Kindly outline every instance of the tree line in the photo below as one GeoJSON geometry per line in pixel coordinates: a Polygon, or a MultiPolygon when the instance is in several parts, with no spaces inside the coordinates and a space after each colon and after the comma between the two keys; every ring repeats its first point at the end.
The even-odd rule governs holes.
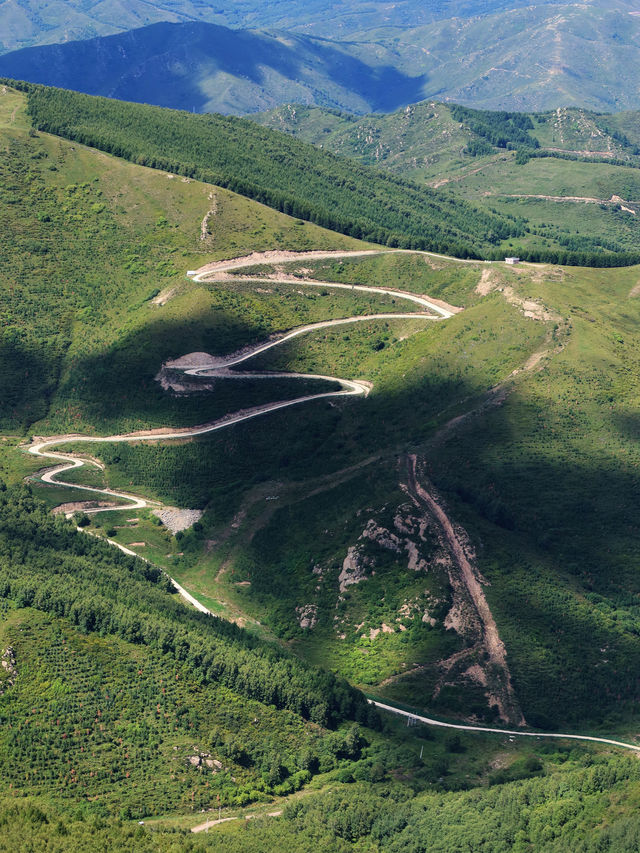
{"type": "Polygon", "coordinates": [[[27,486],[19,486],[0,492],[0,597],[11,599],[20,607],[30,607],[65,618],[83,632],[118,636],[131,643],[145,645],[187,665],[203,683],[220,683],[249,698],[292,711],[319,724],[333,727],[346,718],[375,725],[377,716],[362,694],[330,673],[310,667],[274,645],[270,645],[225,620],[187,609],[171,597],[172,583],[161,570],[110,548],[106,543],[77,533],[72,523],[48,515],[43,504],[34,499],[27,486]]]}

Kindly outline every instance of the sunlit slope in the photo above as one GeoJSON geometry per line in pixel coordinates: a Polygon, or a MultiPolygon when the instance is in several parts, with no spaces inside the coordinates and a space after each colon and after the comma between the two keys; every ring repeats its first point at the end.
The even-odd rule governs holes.
{"type": "Polygon", "coordinates": [[[99,423],[160,424],[185,417],[189,424],[208,419],[206,400],[185,411],[168,401],[153,379],[164,360],[196,350],[229,351],[268,332],[273,323],[288,326],[287,306],[275,299],[266,316],[253,295],[243,296],[187,282],[185,272],[212,258],[272,248],[323,249],[358,246],[356,241],[286,216],[227,191],[164,172],[149,170],[57,138],[31,132],[22,94],[0,87],[0,131],[4,153],[1,165],[0,217],[5,238],[2,243],[3,285],[0,294],[5,325],[0,340],[2,416],[4,427],[23,428],[47,416],[53,429],[99,428],[99,423]]]}
{"type": "Polygon", "coordinates": [[[514,113],[477,110],[430,101],[413,105],[390,115],[359,116],[290,104],[252,119],[366,164],[373,164],[428,186],[448,191],[458,198],[524,220],[528,236],[510,241],[516,255],[530,242],[548,251],[554,245],[574,255],[573,263],[592,264],[605,252],[633,252],[638,243],[640,183],[636,113],[599,114],[580,109],[561,109],[544,113],[514,113]]]}
{"type": "Polygon", "coordinates": [[[502,241],[524,233],[518,220],[496,216],[471,205],[455,201],[450,196],[328,154],[276,132],[266,130],[245,119],[213,115],[203,116],[98,98],[56,89],[27,85],[30,114],[36,127],[94,146],[142,164],[173,171],[224,186],[283,211],[343,233],[393,246],[443,251],[462,256],[485,256],[497,251],[502,241]]]}
{"type": "Polygon", "coordinates": [[[458,264],[408,256],[384,257],[305,265],[305,275],[352,283],[397,281],[466,307],[457,317],[427,329],[400,321],[309,339],[263,360],[262,367],[310,372],[329,370],[375,383],[370,397],[340,408],[316,403],[292,416],[269,415],[258,428],[246,424],[213,439],[181,447],[107,447],[101,452],[113,484],[134,483],[168,499],[206,501],[202,532],[186,533],[172,569],[193,589],[258,618],[312,660],[327,664],[373,692],[462,715],[490,713],[480,684],[453,672],[444,691],[441,663],[464,648],[465,630],[447,631],[453,599],[441,569],[437,530],[420,539],[406,519],[416,512],[407,499],[404,453],[416,451],[454,521],[466,529],[499,631],[526,719],[544,726],[599,724],[633,725],[640,661],[634,602],[637,592],[635,522],[638,487],[633,426],[637,299],[638,268],[602,271],[540,267],[515,269],[458,264]],[[430,567],[423,576],[407,556],[384,544],[386,532],[413,540],[430,567]],[[345,588],[345,561],[354,547],[368,562],[358,572],[367,578],[345,588]]]}

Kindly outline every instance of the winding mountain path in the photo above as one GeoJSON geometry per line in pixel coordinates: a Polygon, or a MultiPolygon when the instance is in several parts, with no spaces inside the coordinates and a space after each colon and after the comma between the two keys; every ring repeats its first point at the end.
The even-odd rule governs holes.
{"type": "MultiPolygon", "coordinates": [[[[313,379],[339,384],[340,389],[257,406],[228,415],[209,423],[188,428],[158,429],[105,436],[66,435],[35,439],[28,449],[30,454],[64,463],[44,472],[40,478],[43,482],[82,491],[94,495],[127,502],[123,508],[140,509],[159,504],[133,494],[72,483],[58,478],[64,472],[90,464],[99,467],[98,463],[67,453],[53,452],[51,448],[70,443],[134,442],[144,440],[164,441],[200,437],[262,415],[313,400],[345,396],[367,396],[371,387],[368,382],[323,375],[280,372],[250,373],[235,372],[230,369],[306,333],[346,324],[384,320],[413,319],[432,322],[450,318],[460,309],[429,297],[388,288],[338,283],[313,282],[285,277],[283,283],[309,284],[326,287],[361,291],[389,296],[417,304],[423,311],[387,313],[355,316],[313,323],[296,328],[281,336],[229,356],[217,358],[209,357],[200,364],[178,367],[179,361],[172,366],[191,376],[218,376],[230,379],[262,378],[313,379]]],[[[229,270],[269,263],[283,263],[302,260],[353,257],[381,254],[386,252],[368,250],[356,252],[266,252],[214,263],[186,274],[195,281],[215,281],[217,276],[225,279],[229,270]]],[[[86,513],[94,514],[114,510],[113,506],[87,508],[86,513]]]]}
{"type": "MultiPolygon", "coordinates": [[[[37,439],[25,449],[33,455],[62,462],[40,475],[43,482],[125,501],[125,506],[96,507],[86,511],[92,513],[111,511],[115,508],[136,509],[159,504],[129,493],[80,485],[57,479],[60,474],[88,463],[100,467],[98,462],[68,453],[53,452],[50,448],[63,444],[176,440],[202,436],[264,414],[308,401],[339,396],[367,396],[371,386],[367,382],[328,376],[291,373],[235,374],[229,369],[293,338],[310,331],[355,322],[406,318],[436,321],[449,318],[460,309],[430,298],[392,289],[285,278],[271,280],[377,293],[411,301],[435,313],[420,312],[368,315],[326,321],[299,327],[278,338],[229,356],[209,360],[201,365],[190,365],[184,368],[185,374],[213,376],[217,373],[226,378],[271,377],[318,379],[338,383],[341,390],[309,395],[290,400],[275,402],[232,414],[211,423],[188,428],[147,430],[128,434],[104,436],[63,435],[37,439]]],[[[220,280],[230,270],[266,263],[283,263],[305,259],[338,258],[404,252],[409,250],[371,251],[353,252],[263,253],[215,263],[188,273],[196,282],[220,280]]],[[[585,735],[511,730],[445,722],[417,714],[370,698],[369,702],[382,710],[433,726],[471,732],[478,732],[521,737],[568,739],[611,745],[640,753],[640,746],[613,739],[585,735]]],[[[479,585],[471,569],[466,573],[465,556],[457,552],[455,534],[448,528],[448,519],[441,517],[438,506],[415,479],[415,459],[411,459],[413,476],[412,486],[416,499],[423,501],[438,518],[453,550],[459,558],[483,621],[485,634],[492,638],[496,663],[501,664],[504,650],[497,635],[491,614],[484,609],[482,590],[480,600],[477,595],[479,585]]],[[[179,594],[200,612],[213,614],[171,578],[179,594]]],[[[114,540],[106,541],[128,554],[150,562],[114,540]]],[[[450,260],[458,260],[428,252],[410,252],[450,260]]],[[[213,821],[194,828],[195,833],[221,821],[213,821]]]]}

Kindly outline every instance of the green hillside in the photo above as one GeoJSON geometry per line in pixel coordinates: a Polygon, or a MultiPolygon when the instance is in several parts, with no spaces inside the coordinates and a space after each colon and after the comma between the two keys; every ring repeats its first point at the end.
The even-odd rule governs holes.
{"type": "Polygon", "coordinates": [[[640,649],[637,604],[637,372],[640,267],[606,269],[456,260],[416,251],[387,251],[290,216],[174,169],[149,168],[32,127],[24,93],[0,86],[1,191],[2,277],[0,488],[0,815],[3,849],[152,850],[349,850],[631,851],[637,847],[638,760],[610,744],[442,729],[375,712],[360,691],[451,722],[548,730],[600,736],[636,745],[640,649]],[[70,521],[48,509],[88,495],[41,481],[45,460],[23,452],[33,435],[61,437],[63,452],[88,453],[78,436],[108,437],[89,448],[105,469],[83,467],[64,475],[71,483],[144,495],[176,509],[200,509],[202,517],[174,533],[146,506],[83,516],[97,507],[80,503],[70,521]],[[278,379],[232,382],[219,375],[171,393],[156,380],[164,362],[194,352],[223,357],[309,324],[336,320],[256,355],[246,368],[278,374],[278,379]],[[249,419],[199,438],[117,440],[116,431],[193,426],[254,405],[336,387],[325,380],[281,377],[280,372],[329,376],[369,383],[367,396],[325,398],[249,419]],[[404,316],[404,297],[426,295],[446,313],[404,316]],[[220,617],[205,616],[178,597],[169,576],[220,617]],[[245,265],[186,277],[206,263],[245,256],[245,265]],[[145,557],[140,561],[99,540],[104,537],[145,557]],[[327,257],[286,255],[283,250],[334,252],[327,257]],[[189,830],[219,817],[226,820],[195,836],[189,830]]]}
{"type": "MultiPolygon", "coordinates": [[[[626,265],[638,259],[631,229],[610,227],[603,238],[592,228],[574,237],[558,218],[546,228],[533,210],[533,223],[512,210],[498,215],[484,197],[469,202],[450,189],[422,188],[418,183],[390,175],[387,170],[358,166],[275,132],[265,131],[249,120],[217,116],[200,116],[97,98],[50,88],[21,84],[28,91],[29,112],[37,127],[91,145],[145,165],[216,183],[293,215],[352,236],[402,248],[420,248],[467,257],[500,258],[513,253],[531,260],[600,266],[626,265]]],[[[536,141],[517,127],[517,114],[486,114],[497,127],[485,128],[485,135],[496,131],[495,143],[503,149],[518,149],[519,161],[530,162],[532,149],[519,150],[536,141]]],[[[465,112],[459,119],[469,121],[467,108],[456,108],[465,112]]]]}
{"type": "MultiPolygon", "coordinates": [[[[203,397],[186,407],[169,401],[153,380],[163,360],[181,355],[186,335],[200,351],[216,343],[233,351],[253,324],[252,336],[259,340],[266,326],[259,300],[185,281],[185,272],[208,259],[281,245],[299,249],[352,247],[357,242],[287,217],[221,189],[128,164],[47,135],[29,136],[24,97],[8,90],[0,97],[0,128],[8,150],[1,165],[0,213],[3,232],[12,236],[0,248],[5,278],[0,296],[5,323],[0,344],[2,406],[0,417],[4,428],[25,428],[46,416],[54,431],[86,426],[92,429],[203,422],[221,405],[203,397]],[[215,207],[215,227],[202,241],[201,221],[215,207]],[[152,301],[162,292],[172,295],[165,308],[152,301]],[[127,391],[122,390],[121,370],[129,377],[127,391]]],[[[268,311],[271,321],[288,326],[287,307],[281,300],[268,311]]]]}
{"type": "Polygon", "coordinates": [[[522,225],[515,220],[484,213],[471,205],[455,203],[448,195],[423,189],[384,173],[362,168],[276,133],[265,131],[245,119],[216,116],[201,116],[96,98],[49,88],[28,86],[29,113],[38,129],[66,136],[141,164],[193,177],[223,186],[288,213],[350,235],[394,246],[425,248],[441,251],[455,251],[463,256],[487,252],[507,238],[523,234],[522,225]]]}
{"type": "MultiPolygon", "coordinates": [[[[303,394],[302,386],[230,383],[212,393],[167,394],[154,379],[163,361],[191,352],[227,353],[304,323],[379,310],[368,297],[305,286],[304,278],[356,284],[389,285],[437,297],[467,310],[443,324],[429,324],[413,319],[371,321],[301,338],[259,357],[254,368],[340,376],[374,382],[369,399],[351,403],[311,402],[303,413],[273,413],[256,428],[250,421],[205,440],[174,444],[113,444],[100,449],[110,486],[206,511],[200,527],[173,541],[157,536],[148,517],[132,528],[106,516],[96,516],[95,528],[129,544],[142,539],[146,552],[219,611],[249,617],[314,661],[323,661],[359,685],[391,695],[439,705],[446,712],[463,712],[470,700],[481,716],[493,714],[480,687],[459,671],[443,694],[437,686],[439,662],[474,641],[474,629],[450,632],[448,614],[456,609],[446,570],[433,571],[426,587],[407,563],[384,554],[374,540],[361,553],[380,567],[374,584],[358,584],[344,596],[338,580],[348,549],[362,549],[368,521],[385,530],[403,510],[407,449],[425,449],[439,426],[482,403],[487,389],[500,384],[552,340],[563,341],[578,303],[573,295],[561,298],[558,281],[573,281],[605,340],[618,334],[636,303],[626,297],[635,285],[636,268],[618,272],[514,271],[406,254],[328,261],[305,260],[287,267],[300,285],[224,281],[211,284],[186,281],[183,273],[207,260],[269,248],[349,248],[358,244],[214,188],[130,164],[45,134],[29,135],[22,96],[8,91],[2,99],[9,150],[5,221],[15,228],[7,268],[17,272],[4,293],[14,318],[5,339],[5,428],[47,434],[81,431],[102,435],[148,427],[190,426],[254,404],[303,394]],[[591,305],[605,279],[624,299],[624,315],[605,318],[591,305]],[[327,512],[353,521],[326,538],[327,512]],[[425,674],[419,688],[396,677],[418,665],[425,674]],[[311,605],[317,631],[301,630],[299,614],[311,605]],[[214,209],[210,230],[202,241],[201,216],[214,209]],[[63,238],[73,223],[83,225],[71,244],[63,238]],[[265,497],[279,497],[264,513],[265,497]],[[24,298],[11,301],[19,285],[24,298]],[[52,332],[51,316],[61,318],[52,332]]],[[[601,645],[625,660],[630,681],[621,694],[611,692],[617,677],[609,668],[598,672],[596,697],[586,695],[579,679],[568,678],[561,691],[577,722],[629,718],[635,695],[636,638],[617,622],[602,621],[599,595],[615,610],[633,591],[633,578],[604,565],[587,592],[566,568],[562,541],[549,556],[537,543],[546,537],[538,530],[529,559],[550,573],[543,585],[580,605],[570,641],[557,650],[545,628],[536,642],[523,641],[514,621],[513,646],[509,647],[525,717],[558,725],[536,684],[558,691],[557,668],[576,673],[586,632],[603,631],[601,645]],[[536,682],[525,676],[542,648],[548,651],[536,682]]],[[[504,468],[487,498],[481,485],[460,485],[443,448],[431,473],[470,527],[497,524],[495,553],[526,527],[527,495],[542,488],[504,468]]],[[[481,570],[493,581],[488,594],[507,631],[513,623],[510,584],[492,550],[481,570]]],[[[580,347],[598,352],[603,345],[597,337],[578,345],[570,370],[584,369],[580,347]]],[[[518,378],[518,395],[536,400],[536,376],[518,378]]],[[[7,476],[39,465],[10,457],[4,462],[7,476]]],[[[435,530],[429,545],[413,542],[426,559],[439,559],[435,530]]],[[[494,414],[497,435],[512,412],[512,398],[494,414]]],[[[611,537],[618,528],[621,553],[630,547],[624,525],[610,522],[611,537]]],[[[598,422],[585,401],[585,425],[597,435],[598,422]]],[[[61,499],[61,490],[37,487],[50,503],[61,499]]],[[[562,452],[578,462],[579,452],[561,438],[562,452]]],[[[264,265],[248,272],[259,282],[271,269],[264,265]]],[[[609,383],[617,370],[615,360],[598,382],[609,383]]],[[[597,542],[581,542],[588,563],[597,542]]],[[[526,434],[519,426],[513,438],[514,453],[526,434]]],[[[560,369],[557,355],[544,370],[560,369]]],[[[624,408],[629,390],[616,398],[624,408]]],[[[585,452],[596,455],[596,438],[585,452]]]]}
{"type": "Polygon", "coordinates": [[[637,298],[638,267],[613,272],[522,267],[519,271],[393,256],[312,265],[313,277],[346,282],[399,282],[467,307],[445,323],[420,329],[413,321],[398,321],[296,343],[262,357],[260,367],[341,374],[374,380],[371,397],[340,410],[319,402],[297,416],[273,414],[256,430],[249,425],[188,446],[107,446],[100,454],[108,466],[110,484],[122,487],[131,482],[167,500],[199,501],[208,493],[203,533],[184,534],[181,557],[169,559],[172,570],[191,590],[255,617],[314,661],[326,661],[365,689],[405,701],[422,699],[426,707],[462,712],[472,704],[481,716],[490,713],[481,690],[461,672],[438,695],[439,662],[471,642],[474,633],[446,631],[453,600],[435,529],[418,535],[406,495],[406,450],[414,450],[426,459],[424,471],[442,489],[452,513],[475,543],[481,573],[492,583],[486,592],[506,643],[525,718],[545,726],[588,719],[591,725],[634,719],[640,657],[636,627],[635,523],[637,487],[633,420],[637,298]],[[412,541],[431,567],[427,580],[411,569],[409,557],[366,532],[374,527],[412,541]],[[351,547],[370,560],[365,582],[340,591],[339,577],[351,547]],[[486,413],[433,439],[450,419],[487,406],[486,413]],[[498,408],[487,404],[487,389],[502,386],[511,392],[498,408]],[[313,604],[314,630],[301,629],[299,613],[313,604]],[[396,518],[413,533],[398,533],[396,518]],[[207,553],[209,540],[220,544],[207,553]]]}
{"type": "MultiPolygon", "coordinates": [[[[529,232],[525,241],[551,237],[570,252],[632,251],[637,244],[640,191],[640,162],[637,132],[637,113],[598,114],[576,109],[560,109],[554,112],[525,114],[483,111],[426,101],[392,114],[358,117],[342,113],[293,105],[253,117],[257,121],[291,134],[337,154],[379,167],[436,189],[447,190],[457,198],[494,211],[522,218],[529,232]]],[[[523,242],[520,238],[512,243],[520,249],[523,242]]]]}

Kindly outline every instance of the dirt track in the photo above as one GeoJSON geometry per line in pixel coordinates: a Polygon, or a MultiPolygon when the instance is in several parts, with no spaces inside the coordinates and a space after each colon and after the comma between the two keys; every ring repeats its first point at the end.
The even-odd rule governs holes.
{"type": "MultiPolygon", "coordinates": [[[[151,505],[146,499],[128,493],[73,484],[57,478],[62,472],[88,464],[98,464],[92,460],[84,460],[72,454],[52,452],[49,448],[67,443],[131,442],[149,439],[165,441],[198,437],[277,410],[319,399],[346,396],[366,396],[370,390],[370,383],[323,375],[271,372],[267,374],[250,374],[251,378],[269,378],[280,377],[323,380],[340,384],[340,390],[307,395],[292,400],[278,401],[229,414],[213,422],[188,428],[146,430],[102,437],[71,435],[36,439],[28,449],[31,454],[65,463],[44,473],[41,479],[45,482],[126,501],[128,509],[140,509],[151,505]]],[[[349,317],[310,324],[297,328],[278,338],[226,357],[214,358],[204,353],[185,357],[172,363],[172,367],[192,376],[223,376],[236,379],[247,378],[248,374],[234,373],[230,369],[294,338],[312,331],[352,323],[393,319],[417,319],[431,322],[449,318],[457,309],[426,297],[386,288],[321,283],[326,287],[353,289],[393,296],[399,299],[408,300],[431,312],[394,313],[349,317]]],[[[357,252],[314,252],[306,253],[284,252],[267,252],[207,265],[199,270],[187,273],[197,281],[234,269],[261,263],[279,263],[313,257],[318,258],[346,257],[379,254],[376,250],[357,252]]],[[[110,510],[98,506],[86,511],[93,514],[110,510]]]]}
{"type": "MultiPolygon", "coordinates": [[[[46,448],[73,442],[138,441],[146,439],[161,440],[182,439],[202,435],[275,410],[310,400],[341,395],[366,395],[370,387],[368,383],[329,377],[316,377],[341,383],[341,390],[261,406],[246,412],[236,413],[213,423],[180,430],[148,430],[126,435],[99,437],[68,435],[37,439],[27,449],[31,454],[63,462],[43,475],[42,481],[128,501],[127,509],[149,506],[149,502],[139,496],[67,483],[55,479],[58,474],[86,463],[99,464],[92,460],[82,460],[71,454],[54,453],[46,448]]],[[[503,707],[517,725],[525,724],[511,685],[505,651],[482,589],[451,522],[439,504],[417,480],[417,461],[415,456],[410,456],[408,491],[418,505],[422,504],[437,520],[459,567],[467,589],[483,625],[484,640],[492,662],[503,675],[504,696],[509,707],[503,707]]],[[[435,305],[426,305],[439,313],[439,318],[423,313],[410,314],[376,315],[329,321],[300,328],[279,339],[227,359],[216,359],[214,365],[208,355],[205,364],[194,364],[187,358],[184,371],[197,375],[217,369],[225,370],[291,338],[310,330],[342,323],[389,318],[410,317],[430,320],[453,316],[448,307],[438,311],[435,305]]],[[[375,700],[368,700],[379,708],[432,725],[472,732],[485,732],[503,735],[571,739],[609,744],[640,752],[640,747],[615,740],[584,735],[554,733],[550,734],[448,723],[418,715],[375,700]]],[[[300,253],[271,253],[272,260],[266,261],[266,253],[209,266],[208,272],[202,270],[190,274],[201,276],[224,271],[220,265],[226,264],[225,270],[266,262],[274,263],[273,254],[281,262],[300,259],[300,253]]],[[[211,613],[185,590],[174,582],[181,595],[201,612],[211,613]]],[[[508,392],[497,386],[490,390],[484,406],[496,404],[499,396],[508,392]]],[[[468,415],[462,415],[446,424],[440,434],[446,433],[468,415]]],[[[375,252],[354,253],[320,253],[322,257],[350,256],[375,252]]],[[[131,550],[112,540],[107,541],[127,554],[141,558],[131,550]]],[[[194,829],[201,832],[216,822],[208,822],[194,829]]],[[[456,260],[431,253],[421,252],[419,254],[456,260]]],[[[395,291],[399,298],[407,298],[407,294],[395,291]]],[[[363,288],[373,292],[383,289],[363,288]]],[[[466,263],[479,263],[471,260],[466,263]]]]}
{"type": "Polygon", "coordinates": [[[519,726],[526,725],[511,683],[511,679],[507,663],[505,647],[499,636],[498,629],[481,586],[451,521],[436,499],[418,481],[416,455],[408,455],[408,492],[417,506],[424,505],[432,517],[436,519],[442,530],[450,551],[459,570],[459,574],[481,622],[483,633],[483,645],[496,672],[501,672],[499,689],[493,697],[498,705],[502,718],[506,721],[519,726]]]}

